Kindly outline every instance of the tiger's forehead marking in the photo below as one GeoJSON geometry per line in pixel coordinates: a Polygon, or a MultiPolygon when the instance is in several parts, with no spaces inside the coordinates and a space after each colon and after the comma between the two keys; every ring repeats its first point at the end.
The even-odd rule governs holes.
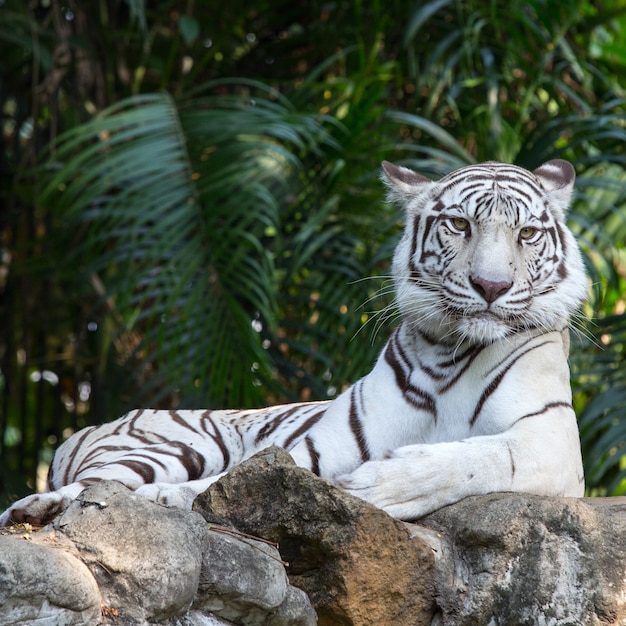
{"type": "Polygon", "coordinates": [[[526,193],[531,193],[543,195],[544,193],[535,176],[531,172],[516,166],[490,162],[482,164],[466,166],[458,169],[443,177],[439,182],[441,186],[441,193],[448,191],[460,184],[465,189],[482,187],[486,189],[508,188],[520,191],[526,189],[526,193]]]}
{"type": "Polygon", "coordinates": [[[547,220],[545,206],[537,204],[537,200],[544,197],[545,193],[532,173],[518,167],[496,163],[491,164],[487,163],[458,169],[441,179],[432,201],[431,210],[436,213],[456,207],[474,217],[492,219],[498,215],[514,225],[533,217],[542,221],[547,220]]]}

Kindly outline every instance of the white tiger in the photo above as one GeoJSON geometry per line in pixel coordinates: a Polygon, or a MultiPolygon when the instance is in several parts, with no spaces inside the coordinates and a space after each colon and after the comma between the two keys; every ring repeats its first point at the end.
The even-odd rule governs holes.
{"type": "Polygon", "coordinates": [[[578,247],[564,220],[576,177],[571,164],[555,159],[531,173],[519,167],[492,162],[460,168],[436,182],[388,162],[382,164],[390,198],[405,205],[406,229],[394,255],[393,272],[401,320],[370,373],[332,401],[294,404],[254,410],[135,410],[111,423],[87,428],[73,435],[58,450],[51,467],[47,493],[29,496],[15,503],[0,518],[0,526],[15,521],[46,522],[61,512],[87,486],[102,479],[115,479],[154,501],[189,508],[194,498],[231,467],[273,443],[288,449],[296,462],[401,519],[414,519],[472,494],[511,491],[553,496],[583,496],[584,484],[580,445],[569,383],[567,319],[585,298],[587,283],[578,247]]]}

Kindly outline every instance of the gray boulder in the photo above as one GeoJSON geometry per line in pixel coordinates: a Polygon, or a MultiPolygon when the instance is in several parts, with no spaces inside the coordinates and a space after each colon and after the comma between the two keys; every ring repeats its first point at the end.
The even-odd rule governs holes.
{"type": "Polygon", "coordinates": [[[275,547],[228,529],[211,529],[198,513],[164,507],[149,501],[115,482],[103,481],[85,490],[51,526],[36,533],[27,526],[15,527],[0,537],[0,625],[61,626],[108,624],[182,626],[314,626],[316,615],[305,593],[290,584],[281,557],[275,547]]]}
{"type": "Polygon", "coordinates": [[[99,623],[101,611],[101,598],[97,583],[88,569],[77,556],[71,545],[53,532],[35,533],[26,531],[0,537],[0,625],[34,624],[45,626],[68,626],[99,623]]]}
{"type": "Polygon", "coordinates": [[[191,607],[199,582],[203,553],[206,543],[206,523],[199,515],[177,509],[167,509],[133,493],[119,483],[103,481],[85,490],[55,522],[55,527],[73,542],[100,587],[105,607],[129,620],[159,622],[181,614],[191,607]]]}
{"type": "Polygon", "coordinates": [[[226,528],[211,529],[208,534],[208,545],[203,556],[203,566],[194,607],[234,623],[249,626],[314,626],[317,622],[315,613],[304,592],[290,585],[280,553],[274,546],[226,528]]]}
{"type": "Polygon", "coordinates": [[[528,624],[546,626],[626,624],[626,597],[623,590],[626,577],[626,506],[623,498],[548,498],[517,494],[492,494],[486,496],[472,497],[436,512],[420,521],[413,532],[432,546],[437,557],[436,578],[438,612],[435,624],[458,626],[528,624]]]}

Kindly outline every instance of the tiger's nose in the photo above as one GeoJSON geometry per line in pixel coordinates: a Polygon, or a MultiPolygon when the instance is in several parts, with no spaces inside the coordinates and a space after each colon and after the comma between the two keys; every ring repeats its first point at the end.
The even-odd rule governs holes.
{"type": "Polygon", "coordinates": [[[509,291],[513,284],[512,282],[502,281],[492,281],[478,277],[470,276],[470,281],[473,287],[481,296],[489,304],[493,303],[497,298],[509,291]]]}

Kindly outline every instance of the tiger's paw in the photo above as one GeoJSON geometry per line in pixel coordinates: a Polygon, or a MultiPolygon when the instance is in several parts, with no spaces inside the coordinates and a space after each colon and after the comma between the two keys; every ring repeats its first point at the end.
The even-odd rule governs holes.
{"type": "Polygon", "coordinates": [[[338,477],[335,482],[350,493],[380,508],[393,517],[403,520],[414,520],[458,499],[449,493],[445,469],[435,462],[428,450],[428,446],[408,446],[389,453],[384,460],[366,462],[350,474],[338,477]]]}
{"type": "Polygon", "coordinates": [[[136,493],[154,502],[167,506],[190,510],[196,495],[194,490],[181,484],[161,483],[148,483],[136,489],[136,493]]]}
{"type": "Polygon", "coordinates": [[[24,523],[29,523],[35,525],[45,525],[65,511],[74,499],[70,496],[62,494],[58,492],[49,492],[51,493],[35,494],[26,497],[16,502],[9,508],[0,515],[0,527],[10,526],[11,524],[24,523]]]}

